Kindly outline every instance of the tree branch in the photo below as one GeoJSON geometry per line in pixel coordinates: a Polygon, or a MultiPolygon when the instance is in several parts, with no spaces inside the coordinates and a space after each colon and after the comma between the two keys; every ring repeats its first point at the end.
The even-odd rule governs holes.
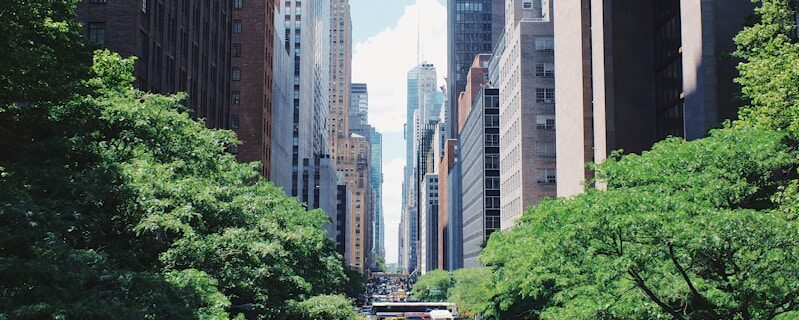
{"type": "Polygon", "coordinates": [[[638,287],[643,290],[646,295],[663,310],[672,315],[673,319],[682,320],[686,319],[682,315],[666,304],[662,301],[660,299],[657,294],[647,287],[645,282],[641,276],[635,271],[631,269],[628,269],[628,274],[630,274],[633,278],[638,287]]]}
{"type": "Polygon", "coordinates": [[[690,290],[696,299],[701,302],[705,301],[704,297],[698,292],[684,268],[681,265],[677,259],[673,247],[673,243],[668,243],[669,254],[671,259],[673,263],[687,284],[690,290]]]}

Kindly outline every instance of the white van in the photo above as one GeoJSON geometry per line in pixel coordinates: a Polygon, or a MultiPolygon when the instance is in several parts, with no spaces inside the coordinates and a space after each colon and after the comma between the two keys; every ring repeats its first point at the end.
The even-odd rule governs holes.
{"type": "Polygon", "coordinates": [[[432,310],[430,313],[430,320],[453,320],[455,319],[451,312],[447,310],[432,310]]]}

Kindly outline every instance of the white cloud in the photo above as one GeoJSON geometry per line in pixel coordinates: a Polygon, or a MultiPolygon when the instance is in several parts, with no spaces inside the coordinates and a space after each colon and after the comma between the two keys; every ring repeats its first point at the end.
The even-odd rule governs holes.
{"type": "Polygon", "coordinates": [[[441,85],[447,69],[446,52],[447,37],[446,30],[446,7],[435,0],[416,0],[415,4],[405,7],[405,11],[394,27],[386,29],[365,41],[355,44],[353,58],[353,82],[363,82],[368,84],[369,94],[369,121],[383,133],[402,132],[406,117],[406,84],[407,72],[417,64],[417,35],[419,35],[423,59],[436,66],[441,85]]]}
{"type": "Polygon", "coordinates": [[[383,199],[385,234],[386,261],[390,263],[397,263],[398,233],[398,229],[400,221],[400,216],[402,193],[403,170],[405,163],[405,158],[395,158],[384,162],[383,167],[384,181],[383,190],[383,199]]]}

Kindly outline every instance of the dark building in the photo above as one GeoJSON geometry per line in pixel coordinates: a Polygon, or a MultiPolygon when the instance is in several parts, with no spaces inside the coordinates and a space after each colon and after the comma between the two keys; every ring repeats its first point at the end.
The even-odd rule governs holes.
{"type": "Polygon", "coordinates": [[[614,149],[636,154],[646,150],[656,142],[668,136],[682,137],[690,140],[700,138],[726,119],[734,118],[737,112],[739,89],[734,83],[736,61],[727,55],[735,50],[733,40],[753,11],[753,3],[748,0],[707,0],[586,1],[559,1],[554,8],[555,57],[557,145],[557,187],[559,196],[569,196],[582,192],[583,182],[591,178],[592,172],[586,168],[586,163],[603,161],[614,149]]]}
{"type": "MultiPolygon", "coordinates": [[[[463,267],[468,268],[480,267],[479,256],[492,233],[500,229],[500,184],[489,182],[500,178],[499,124],[499,89],[486,88],[479,92],[469,113],[460,139],[462,166],[461,205],[463,233],[463,267]]],[[[546,157],[550,154],[538,152],[542,156],[546,157]]],[[[554,149],[554,143],[550,148],[554,149]]]]}
{"type": "Polygon", "coordinates": [[[272,151],[273,65],[275,50],[275,5],[273,1],[251,1],[233,0],[233,6],[232,63],[233,76],[232,91],[232,108],[231,113],[233,128],[243,144],[238,148],[237,158],[243,162],[259,161],[263,164],[262,173],[266,178],[270,178],[272,151]]]}
{"type": "MultiPolygon", "coordinates": [[[[449,0],[447,9],[448,31],[448,58],[447,87],[449,105],[448,114],[448,119],[459,119],[457,104],[458,96],[465,88],[469,71],[476,54],[491,53],[503,31],[505,19],[505,0],[449,0]]],[[[448,132],[456,132],[457,121],[449,121],[448,132]]]]}
{"type": "Polygon", "coordinates": [[[349,235],[347,231],[348,226],[347,223],[347,217],[351,209],[351,192],[342,179],[337,185],[337,202],[336,213],[337,217],[336,230],[336,251],[343,256],[346,256],[346,250],[348,243],[347,239],[349,235]]]}
{"type": "Polygon", "coordinates": [[[176,0],[172,1],[146,0],[117,1],[112,0],[90,0],[79,3],[77,11],[78,19],[84,24],[83,32],[89,41],[125,56],[138,56],[135,66],[136,85],[140,90],[165,94],[185,92],[189,95],[185,103],[192,111],[195,118],[204,119],[207,126],[215,128],[227,128],[238,124],[231,121],[229,115],[231,79],[241,77],[231,66],[231,35],[239,30],[232,20],[233,0],[176,0]]]}

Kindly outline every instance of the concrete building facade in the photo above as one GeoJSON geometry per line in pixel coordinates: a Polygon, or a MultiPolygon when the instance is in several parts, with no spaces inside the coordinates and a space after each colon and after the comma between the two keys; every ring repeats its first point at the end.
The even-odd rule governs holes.
{"type": "MultiPolygon", "coordinates": [[[[272,101],[271,142],[272,146],[270,164],[271,168],[268,178],[276,185],[282,188],[287,195],[291,193],[291,174],[290,165],[292,158],[293,79],[294,75],[294,63],[286,45],[285,33],[275,32],[274,40],[272,101]]],[[[276,10],[274,17],[274,30],[278,31],[285,30],[285,23],[283,12],[276,10]]]]}
{"type": "Polygon", "coordinates": [[[498,82],[500,101],[501,178],[494,182],[500,183],[502,192],[501,201],[501,229],[506,230],[514,226],[516,220],[520,218],[526,208],[556,194],[556,182],[555,159],[551,157],[540,157],[537,152],[545,145],[553,145],[555,141],[555,86],[553,73],[548,73],[545,66],[554,62],[553,24],[551,18],[551,7],[547,1],[509,0],[506,4],[506,21],[504,50],[493,54],[500,56],[498,82]]]}
{"type": "Polygon", "coordinates": [[[307,204],[309,208],[322,208],[320,181],[322,170],[330,170],[329,166],[322,166],[322,158],[328,155],[328,138],[327,123],[329,107],[329,91],[330,37],[330,2],[322,0],[303,1],[299,0],[280,2],[283,9],[289,50],[294,60],[293,124],[292,169],[292,179],[291,194],[307,204]]]}
{"type": "Polygon", "coordinates": [[[736,96],[739,90],[733,83],[736,61],[725,56],[734,50],[733,38],[740,30],[753,9],[752,1],[742,0],[691,1],[687,0],[656,0],[621,2],[583,0],[559,2],[554,11],[555,20],[557,99],[557,123],[570,125],[558,127],[557,147],[558,159],[558,196],[573,196],[583,191],[585,181],[592,178],[592,172],[585,167],[588,162],[602,162],[614,150],[623,150],[627,153],[640,153],[667,136],[678,136],[690,140],[700,138],[723,121],[735,117],[737,110],[736,96]]]}
{"type": "MultiPolygon", "coordinates": [[[[194,118],[203,119],[207,127],[226,129],[238,124],[230,118],[231,81],[240,81],[235,69],[231,69],[231,36],[242,31],[240,22],[232,21],[233,0],[223,0],[211,2],[197,0],[171,1],[142,1],[81,1],[77,8],[77,19],[84,24],[82,32],[90,42],[118,53],[124,57],[137,56],[134,73],[136,87],[141,90],[155,93],[168,94],[183,92],[188,94],[185,104],[191,111],[194,118]]],[[[271,29],[271,20],[266,20],[263,27],[271,29]]],[[[271,42],[263,45],[271,47],[271,42]]]]}
{"type": "Polygon", "coordinates": [[[500,229],[501,214],[500,186],[497,182],[500,177],[499,103],[499,89],[485,88],[479,92],[470,111],[460,138],[462,148],[461,157],[463,163],[461,184],[463,227],[463,267],[468,268],[473,268],[481,266],[478,259],[491,234],[500,229]]]}

